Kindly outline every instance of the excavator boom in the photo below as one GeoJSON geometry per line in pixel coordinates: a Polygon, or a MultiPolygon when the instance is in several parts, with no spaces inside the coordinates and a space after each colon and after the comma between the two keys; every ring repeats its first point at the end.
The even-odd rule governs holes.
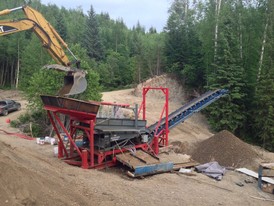
{"type": "Polygon", "coordinates": [[[0,16],[7,15],[14,11],[21,10],[25,13],[26,18],[15,20],[0,20],[0,36],[7,35],[27,30],[32,29],[39,38],[43,46],[51,56],[58,64],[58,66],[54,65],[47,65],[46,68],[49,69],[56,69],[60,71],[64,71],[68,73],[64,78],[64,85],[58,94],[62,96],[65,95],[72,95],[84,92],[87,86],[87,82],[85,77],[86,73],[85,71],[80,69],[80,62],[68,47],[68,46],[53,27],[43,16],[43,15],[34,9],[28,6],[24,6],[11,9],[6,9],[0,12],[0,16]],[[65,49],[71,54],[74,59],[73,63],[70,61],[64,50],[65,49]],[[72,67],[73,64],[75,64],[76,68],[72,67]]]}

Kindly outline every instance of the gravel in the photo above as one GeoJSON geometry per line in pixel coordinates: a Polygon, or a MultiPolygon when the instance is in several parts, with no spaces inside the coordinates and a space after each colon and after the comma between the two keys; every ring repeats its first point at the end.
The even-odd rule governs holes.
{"type": "Polygon", "coordinates": [[[258,157],[258,155],[252,147],[238,138],[228,131],[224,130],[197,144],[195,148],[192,150],[191,155],[193,159],[201,163],[201,164],[206,163],[212,161],[217,161],[220,165],[228,167],[249,167],[253,165],[255,161],[258,157]]]}

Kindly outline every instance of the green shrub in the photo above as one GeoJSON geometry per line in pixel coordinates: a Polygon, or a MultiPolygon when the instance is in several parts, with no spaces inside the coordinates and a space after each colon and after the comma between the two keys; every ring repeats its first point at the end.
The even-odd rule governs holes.
{"type": "Polygon", "coordinates": [[[43,110],[41,111],[37,111],[27,112],[26,114],[20,115],[18,119],[16,120],[11,121],[11,123],[10,125],[15,128],[18,128],[23,132],[29,135],[31,135],[35,137],[40,136],[44,136],[48,134],[50,126],[48,123],[46,114],[43,110]]]}

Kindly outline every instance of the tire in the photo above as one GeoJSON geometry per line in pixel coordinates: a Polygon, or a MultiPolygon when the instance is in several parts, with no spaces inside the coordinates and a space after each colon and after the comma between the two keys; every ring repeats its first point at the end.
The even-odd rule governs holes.
{"type": "Polygon", "coordinates": [[[21,110],[21,106],[20,105],[17,109],[17,111],[20,111],[21,110]]]}
{"type": "Polygon", "coordinates": [[[4,110],[2,114],[4,115],[2,116],[7,116],[8,114],[8,110],[4,110]]]}

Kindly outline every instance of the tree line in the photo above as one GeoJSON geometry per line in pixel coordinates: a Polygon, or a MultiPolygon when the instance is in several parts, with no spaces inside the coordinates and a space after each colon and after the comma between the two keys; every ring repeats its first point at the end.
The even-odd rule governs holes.
{"type": "MultiPolygon", "coordinates": [[[[274,150],[274,80],[274,69],[273,65],[274,51],[273,25],[274,17],[274,1],[268,0],[174,0],[170,6],[166,26],[163,31],[157,31],[152,27],[147,29],[138,22],[133,28],[128,28],[122,19],[112,20],[108,13],[95,14],[92,4],[86,15],[81,8],[70,9],[60,8],[53,4],[44,5],[38,0],[27,1],[30,6],[40,11],[59,33],[81,60],[83,68],[88,70],[89,89],[81,98],[99,100],[100,96],[99,91],[128,87],[165,72],[175,74],[186,87],[202,92],[210,89],[225,88],[229,90],[228,95],[207,108],[205,112],[213,129],[217,131],[226,129],[247,140],[261,145],[270,150],[274,150]]],[[[28,92],[30,99],[41,93],[48,93],[53,94],[61,83],[60,79],[62,75],[53,71],[43,71],[40,67],[53,61],[41,47],[38,38],[30,31],[2,37],[0,41],[0,87],[14,87],[16,83],[16,77],[18,66],[20,66],[19,81],[19,88],[28,92]]],[[[1,2],[0,9],[12,8],[21,5],[25,1],[15,0],[9,1],[5,0],[1,2]]],[[[12,17],[21,17],[17,13],[12,17]]],[[[5,19],[10,16],[4,16],[0,18],[5,19]]]]}

